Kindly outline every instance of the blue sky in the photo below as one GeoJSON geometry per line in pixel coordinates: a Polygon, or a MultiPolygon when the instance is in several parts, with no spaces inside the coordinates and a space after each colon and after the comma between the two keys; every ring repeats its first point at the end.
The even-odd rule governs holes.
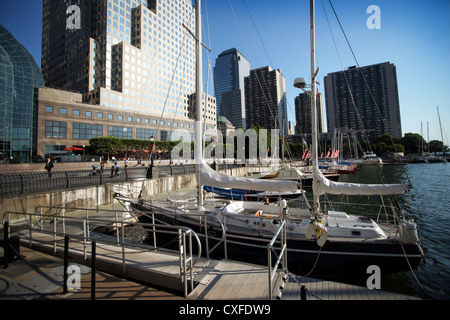
{"type": "MultiPolygon", "coordinates": [[[[430,140],[437,139],[441,141],[436,106],[439,106],[445,144],[450,145],[450,92],[448,78],[450,74],[450,1],[446,0],[331,0],[339,17],[359,63],[362,66],[390,61],[396,65],[397,70],[403,133],[414,132],[419,133],[422,120],[425,136],[428,121],[430,140]],[[369,5],[378,5],[381,13],[381,30],[369,30],[365,24],[370,15],[366,12],[369,5]]],[[[291,85],[296,77],[310,78],[309,53],[309,0],[203,0],[204,42],[211,50],[211,69],[221,51],[235,47],[245,55],[254,69],[269,65],[275,69],[281,69],[286,80],[289,118],[294,121],[294,98],[299,92],[291,85]]],[[[356,64],[337,23],[328,0],[316,0],[317,46],[317,65],[320,69],[319,77],[322,81],[325,75],[356,64]],[[331,25],[342,63],[338,57],[325,16],[322,2],[331,25]]],[[[0,21],[30,52],[40,66],[42,0],[18,0],[14,1],[0,0],[0,21]]],[[[212,72],[208,91],[212,93],[212,72]]],[[[210,57],[204,51],[204,60],[210,57]]],[[[323,85],[319,90],[324,91],[323,85]]]]}

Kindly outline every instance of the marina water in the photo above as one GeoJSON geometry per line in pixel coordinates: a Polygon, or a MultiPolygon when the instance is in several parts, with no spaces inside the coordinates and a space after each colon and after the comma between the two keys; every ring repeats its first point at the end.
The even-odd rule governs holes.
{"type": "MultiPolygon", "coordinates": [[[[381,166],[375,165],[361,165],[356,174],[341,174],[339,182],[374,183],[411,183],[413,187],[409,194],[394,197],[398,204],[408,215],[416,221],[419,237],[423,245],[425,257],[415,271],[381,276],[381,290],[411,295],[425,299],[450,299],[450,252],[448,248],[450,241],[450,163],[424,163],[420,164],[395,165],[387,164],[381,166]]],[[[342,204],[342,207],[337,207],[333,209],[344,209],[347,213],[361,214],[349,205],[342,204]]],[[[357,202],[364,204],[375,201],[380,204],[381,199],[371,200],[366,197],[359,197],[357,202]]],[[[355,202],[354,198],[349,201],[347,196],[333,198],[333,201],[342,202],[355,202]]],[[[379,210],[375,210],[371,218],[376,218],[379,210]]],[[[352,283],[353,279],[346,279],[346,282],[352,283]]]]}

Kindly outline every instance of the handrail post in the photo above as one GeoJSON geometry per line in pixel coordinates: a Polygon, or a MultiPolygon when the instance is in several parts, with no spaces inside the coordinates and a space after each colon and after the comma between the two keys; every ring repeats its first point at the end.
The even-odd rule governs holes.
{"type": "Polygon", "coordinates": [[[123,269],[123,273],[125,276],[126,272],[125,253],[125,243],[124,239],[125,235],[124,228],[124,224],[122,221],[121,226],[121,234],[122,232],[121,239],[122,253],[123,269]]]}
{"type": "Polygon", "coordinates": [[[63,292],[65,295],[68,291],[67,281],[68,279],[68,258],[69,240],[69,236],[67,235],[65,235],[64,244],[64,257],[63,284],[63,292]]]}
{"type": "Polygon", "coordinates": [[[95,300],[95,295],[96,285],[95,287],[96,281],[96,241],[92,241],[91,260],[91,300],[95,300]]]}
{"type": "MultiPolygon", "coordinates": [[[[53,220],[53,232],[54,248],[54,254],[56,255],[57,250],[56,247],[56,235],[57,231],[56,224],[56,218],[54,215],[53,220]]],[[[30,218],[31,220],[31,216],[30,214],[30,218]]]]}
{"type": "Polygon", "coordinates": [[[207,258],[209,259],[209,248],[208,233],[207,218],[207,216],[202,217],[200,218],[204,218],[205,237],[205,242],[207,258]]]}
{"type": "Polygon", "coordinates": [[[8,268],[9,250],[9,223],[7,220],[4,224],[4,267],[5,269],[8,268]]]}
{"type": "Polygon", "coordinates": [[[30,249],[32,246],[32,218],[30,214],[29,223],[30,223],[29,230],[29,236],[30,240],[29,243],[30,249]]]}
{"type": "Polygon", "coordinates": [[[87,257],[87,252],[86,248],[87,242],[87,235],[86,228],[87,228],[86,224],[86,220],[84,218],[83,221],[83,239],[84,255],[84,260],[86,263],[87,257]]]}
{"type": "Polygon", "coordinates": [[[271,259],[272,261],[271,252],[271,247],[270,243],[267,247],[268,257],[268,273],[269,291],[269,300],[272,300],[272,272],[271,259]]]}

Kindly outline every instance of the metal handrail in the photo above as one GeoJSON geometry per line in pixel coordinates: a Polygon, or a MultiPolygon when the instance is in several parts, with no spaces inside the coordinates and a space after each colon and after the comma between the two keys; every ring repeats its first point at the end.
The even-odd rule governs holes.
{"type": "MultiPolygon", "coordinates": [[[[209,258],[209,255],[223,243],[224,243],[224,255],[227,260],[227,250],[226,229],[222,221],[216,217],[212,215],[207,215],[199,213],[188,213],[172,211],[168,209],[149,203],[148,206],[155,210],[156,211],[147,211],[140,210],[134,209],[135,211],[140,213],[148,217],[152,216],[151,217],[153,223],[155,223],[155,214],[160,215],[164,215],[172,217],[175,216],[190,217],[194,217],[199,218],[199,221],[203,219],[206,254],[207,258],[209,258]],[[222,236],[217,243],[210,249],[208,240],[210,237],[208,234],[207,219],[210,218],[216,221],[222,232],[222,236]]],[[[156,239],[154,239],[154,243],[156,243],[156,239]]]]}
{"type": "MultiPolygon", "coordinates": [[[[187,297],[187,287],[189,282],[192,291],[193,287],[193,267],[199,260],[201,256],[201,243],[196,233],[189,228],[180,226],[159,225],[121,221],[115,221],[115,227],[121,230],[121,236],[119,240],[119,232],[116,241],[95,238],[95,242],[100,242],[108,244],[120,245],[122,252],[123,273],[125,274],[126,268],[126,253],[125,248],[138,248],[148,250],[150,246],[133,242],[125,242],[124,232],[125,226],[137,226],[150,227],[144,230],[147,232],[153,232],[171,234],[178,234],[179,238],[179,249],[180,275],[185,287],[185,294],[187,297]],[[193,258],[192,237],[196,240],[199,250],[195,262],[193,258]],[[157,230],[152,227],[165,228],[169,230],[157,230]],[[185,239],[188,234],[188,240],[185,239]]],[[[44,225],[43,220],[46,216],[36,213],[28,213],[7,211],[3,216],[3,223],[5,219],[9,222],[11,215],[23,215],[29,231],[30,248],[33,242],[33,230],[37,230],[41,233],[53,235],[53,245],[55,255],[57,250],[56,248],[57,236],[66,236],[66,222],[71,221],[81,222],[83,225],[83,231],[82,235],[74,234],[69,236],[83,242],[84,260],[87,261],[87,251],[88,241],[93,241],[89,227],[89,222],[94,223],[99,223],[105,226],[110,226],[112,221],[98,218],[80,217],[54,216],[51,219],[53,226],[53,230],[44,229],[44,225]],[[59,219],[63,225],[61,227],[63,232],[58,232],[56,227],[59,219]],[[39,227],[34,228],[33,217],[40,222],[35,224],[39,227]]],[[[157,248],[155,243],[152,250],[165,251],[170,251],[163,248],[157,248]]],[[[9,230],[13,227],[9,223],[9,230]]]]}
{"type": "Polygon", "coordinates": [[[287,268],[287,250],[286,227],[286,220],[283,220],[278,230],[274,235],[271,241],[267,246],[268,262],[268,270],[269,292],[269,299],[272,300],[273,292],[273,280],[277,272],[279,264],[280,264],[281,260],[285,269],[287,268]],[[279,235],[280,236],[281,244],[281,251],[277,260],[273,268],[272,266],[272,251],[274,248],[274,244],[279,235]]]}

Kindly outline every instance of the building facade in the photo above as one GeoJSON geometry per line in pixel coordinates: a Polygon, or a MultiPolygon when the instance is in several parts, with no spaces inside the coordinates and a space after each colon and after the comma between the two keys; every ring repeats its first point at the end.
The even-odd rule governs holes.
{"type": "Polygon", "coordinates": [[[280,69],[273,70],[272,68],[267,66],[262,68],[251,70],[249,76],[245,78],[245,93],[246,111],[247,129],[257,125],[268,130],[275,129],[280,129],[280,135],[286,136],[288,134],[287,111],[286,88],[285,80],[280,69]]]}
{"type": "Polygon", "coordinates": [[[402,138],[402,132],[396,68],[394,64],[386,62],[359,68],[351,67],[344,71],[331,73],[324,77],[328,132],[333,132],[335,128],[343,130],[349,129],[359,131],[364,131],[371,142],[383,134],[389,134],[396,138],[402,138]]]}
{"type": "Polygon", "coordinates": [[[219,115],[229,120],[234,127],[239,128],[246,129],[245,87],[244,80],[250,73],[250,64],[244,56],[237,49],[233,48],[225,51],[220,54],[216,60],[214,71],[214,86],[217,103],[217,111],[219,115]]]}
{"type": "MultiPolygon", "coordinates": [[[[302,93],[295,98],[296,129],[296,134],[306,136],[310,136],[312,132],[311,103],[310,91],[302,93]]],[[[317,108],[318,126],[318,132],[319,134],[324,132],[324,124],[323,101],[322,94],[318,93],[316,101],[317,108]]]]}
{"type": "Polygon", "coordinates": [[[45,84],[39,68],[31,54],[21,45],[7,29],[0,25],[0,160],[7,160],[15,162],[31,162],[33,154],[36,149],[37,139],[36,135],[37,117],[37,88],[42,88],[45,84]]]}
{"type": "MultiPolygon", "coordinates": [[[[64,149],[73,146],[80,147],[89,145],[90,138],[111,136],[125,139],[148,140],[152,137],[159,141],[192,141],[194,137],[195,121],[191,119],[181,120],[171,119],[167,120],[154,115],[114,108],[108,108],[82,102],[82,93],[46,87],[38,90],[38,109],[37,154],[43,157],[59,154],[65,154],[64,149]]],[[[215,99],[209,95],[207,111],[215,110],[215,99]]],[[[213,130],[216,121],[215,117],[206,120],[208,130],[213,130]]]]}
{"type": "MultiPolygon", "coordinates": [[[[193,123],[193,118],[189,110],[189,99],[195,91],[195,41],[186,28],[195,33],[195,10],[190,0],[102,0],[80,1],[58,0],[44,0],[43,12],[42,61],[43,74],[47,86],[77,91],[82,95],[81,102],[92,104],[93,109],[103,110],[103,114],[126,114],[133,119],[158,119],[158,126],[148,126],[146,130],[162,130],[156,134],[161,139],[173,135],[166,132],[178,130],[174,125],[193,123]],[[67,29],[67,20],[70,15],[65,12],[72,3],[80,7],[80,29],[67,29]],[[159,128],[160,123],[164,123],[164,128],[159,128]]],[[[194,133],[193,126],[189,125],[189,132],[194,133]]],[[[146,122],[139,124],[146,127],[146,122]]],[[[104,134],[110,135],[105,129],[104,134]]]]}

